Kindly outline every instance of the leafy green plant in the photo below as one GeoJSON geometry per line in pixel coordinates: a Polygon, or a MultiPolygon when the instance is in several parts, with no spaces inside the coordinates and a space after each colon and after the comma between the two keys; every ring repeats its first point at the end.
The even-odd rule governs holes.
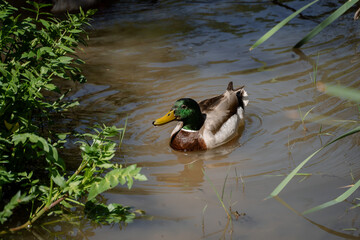
{"type": "Polygon", "coordinates": [[[26,9],[28,18],[18,14],[18,10],[5,1],[0,1],[0,7],[0,163],[0,211],[0,221],[3,229],[0,233],[11,232],[32,226],[35,221],[46,214],[62,214],[76,207],[83,208],[88,217],[99,223],[112,223],[129,222],[136,216],[131,207],[124,207],[119,204],[107,205],[99,200],[98,195],[120,184],[131,188],[134,180],[143,181],[147,178],[139,172],[142,170],[135,165],[125,167],[111,162],[115,155],[117,144],[122,142],[125,128],[98,126],[94,129],[95,133],[88,133],[72,136],[79,138],[82,160],[78,168],[73,172],[67,172],[65,162],[59,155],[58,151],[66,141],[66,134],[53,132],[49,127],[53,115],[77,105],[77,102],[63,101],[67,91],[63,92],[53,83],[54,79],[86,82],[78,65],[84,62],[75,55],[80,44],[86,44],[84,26],[89,25],[90,17],[95,11],[81,11],[77,14],[67,14],[65,19],[60,20],[41,10],[48,5],[30,2],[32,8],[26,9]],[[13,228],[11,219],[18,212],[22,213],[24,224],[13,228]]]}
{"type": "MultiPolygon", "coordinates": [[[[71,80],[83,82],[86,80],[78,66],[76,66],[84,62],[74,55],[79,43],[85,43],[83,36],[84,32],[82,26],[86,25],[93,11],[73,15],[67,14],[67,20],[61,21],[53,17],[41,18],[39,17],[46,17],[49,13],[43,13],[39,10],[47,5],[33,3],[35,10],[31,9],[34,13],[36,17],[28,17],[23,19],[21,15],[15,15],[18,10],[4,1],[0,6],[0,19],[1,23],[0,48],[1,59],[0,68],[1,77],[0,94],[0,109],[1,125],[8,125],[18,124],[20,131],[32,130],[38,128],[36,123],[33,118],[47,117],[49,112],[63,110],[69,106],[61,103],[62,96],[53,102],[45,101],[44,92],[50,91],[60,95],[60,90],[51,81],[56,77],[66,80],[71,80]]],[[[7,127],[1,129],[6,131],[7,127]]]]}
{"type": "Polygon", "coordinates": [[[121,221],[130,222],[135,216],[130,207],[124,207],[119,204],[106,205],[97,201],[95,197],[109,189],[116,187],[119,183],[123,185],[127,183],[128,188],[131,188],[133,180],[145,181],[146,177],[139,173],[141,169],[132,164],[126,168],[121,165],[109,162],[114,157],[117,145],[111,138],[118,136],[122,137],[123,128],[109,127],[104,126],[94,129],[97,134],[84,134],[77,136],[85,140],[79,142],[82,153],[82,162],[73,174],[60,174],[55,168],[50,174],[50,185],[38,185],[31,195],[17,193],[4,208],[0,215],[0,221],[5,222],[14,208],[22,202],[34,201],[38,201],[42,204],[36,210],[32,212],[28,221],[19,227],[9,229],[11,232],[26,227],[30,225],[47,212],[54,208],[59,204],[69,209],[75,206],[83,207],[88,216],[95,221],[112,223],[121,221]],[[94,212],[98,212],[102,212],[101,217],[97,216],[94,212]],[[84,205],[79,199],[86,203],[84,205]],[[104,212],[105,208],[109,209],[104,212]]]}
{"type": "MultiPolygon", "coordinates": [[[[360,0],[350,0],[352,1],[347,1],[340,7],[318,25],[303,38],[297,43],[295,44],[294,48],[299,48],[301,47],[313,38],[320,32],[329,25],[341,16],[349,9],[360,0]]],[[[283,20],[274,27],[271,29],[266,33],[250,47],[250,51],[252,50],[267,40],[273,35],[290,21],[306,9],[315,3],[319,1],[317,0],[314,1],[306,5],[283,20]]]]}

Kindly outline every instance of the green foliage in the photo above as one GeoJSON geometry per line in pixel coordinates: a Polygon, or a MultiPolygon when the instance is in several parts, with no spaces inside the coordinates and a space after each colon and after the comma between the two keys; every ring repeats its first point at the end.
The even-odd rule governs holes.
{"type": "Polygon", "coordinates": [[[61,20],[42,10],[47,5],[29,1],[31,8],[25,10],[29,18],[18,14],[18,10],[4,1],[0,1],[0,165],[0,222],[5,229],[0,234],[9,231],[15,231],[32,225],[35,221],[46,213],[55,213],[60,214],[71,210],[75,207],[83,208],[90,218],[100,223],[109,223],[130,222],[136,214],[130,208],[115,204],[106,205],[99,202],[96,196],[120,184],[131,188],[134,180],[145,181],[146,177],[139,173],[141,169],[133,165],[125,167],[111,162],[116,153],[117,145],[123,139],[125,128],[98,126],[94,128],[94,132],[76,135],[79,139],[82,161],[75,172],[67,172],[64,160],[59,156],[58,151],[66,141],[67,134],[52,132],[49,127],[53,115],[77,105],[77,102],[65,102],[64,98],[67,92],[63,93],[53,82],[54,78],[82,82],[86,80],[78,66],[84,62],[75,55],[80,44],[86,44],[84,26],[89,25],[89,18],[95,11],[82,12],[75,14],[67,14],[66,18],[61,20]],[[11,228],[6,227],[17,210],[20,204],[27,213],[18,215],[30,217],[23,225],[11,228]],[[97,218],[93,213],[102,213],[97,218]]]}
{"type": "Polygon", "coordinates": [[[1,213],[0,211],[0,223],[2,224],[7,221],[9,217],[13,214],[13,209],[15,208],[22,203],[26,203],[33,199],[36,196],[32,195],[22,194],[21,193],[19,190],[11,199],[9,203],[5,205],[4,209],[1,213]]]}
{"type": "MultiPolygon", "coordinates": [[[[341,16],[350,8],[360,0],[352,0],[346,2],[328,17],[318,25],[311,31],[302,39],[297,43],[295,44],[294,48],[299,48],[301,47],[313,38],[320,32],[329,25],[341,16]]],[[[294,18],[306,9],[315,3],[319,1],[318,0],[314,0],[314,1],[306,5],[295,12],[283,20],[274,27],[271,29],[266,33],[258,40],[251,46],[250,51],[264,42],[284,26],[291,20],[294,18]]]]}
{"type": "Polygon", "coordinates": [[[120,184],[123,185],[127,183],[127,185],[129,189],[132,187],[133,183],[133,179],[140,181],[145,181],[146,179],[145,175],[139,174],[141,168],[137,168],[135,164],[130,166],[126,168],[119,167],[109,172],[98,182],[94,183],[91,187],[89,191],[88,200],[92,200],[94,198],[98,195],[120,184]]]}
{"type": "MultiPolygon", "coordinates": [[[[67,19],[61,21],[53,17],[47,17],[48,13],[41,13],[41,8],[47,6],[42,4],[33,3],[35,10],[31,9],[34,13],[35,17],[31,17],[23,18],[20,14],[16,16],[17,10],[5,2],[0,3],[0,20],[1,24],[0,45],[0,53],[1,57],[0,70],[1,74],[0,89],[0,125],[13,124],[19,124],[20,132],[33,131],[39,128],[33,118],[38,117],[47,117],[49,112],[64,110],[64,106],[58,101],[49,102],[44,99],[43,93],[49,91],[59,94],[60,90],[51,82],[54,77],[60,78],[66,80],[71,80],[83,82],[86,80],[78,66],[83,62],[74,55],[79,43],[85,44],[82,26],[86,25],[89,17],[94,12],[82,13],[75,15],[67,14],[67,19]]],[[[7,128],[2,128],[2,135],[7,128]]]]}

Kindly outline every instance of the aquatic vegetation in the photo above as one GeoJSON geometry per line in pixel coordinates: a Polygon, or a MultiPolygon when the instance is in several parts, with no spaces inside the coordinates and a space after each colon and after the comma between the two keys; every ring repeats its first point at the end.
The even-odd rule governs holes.
{"type": "MultiPolygon", "coordinates": [[[[329,142],[313,153],[299,164],[296,168],[292,170],[278,186],[273,190],[268,198],[274,197],[278,196],[280,192],[284,189],[294,176],[297,175],[301,168],[308,162],[318,153],[332,144],[337,142],[342,139],[349,136],[360,132],[360,126],[358,125],[349,131],[329,142]]],[[[325,92],[330,95],[339,96],[346,99],[360,103],[360,91],[354,89],[342,87],[343,86],[326,85],[320,82],[320,90],[325,92]]],[[[354,191],[360,187],[360,180],[359,180],[354,184],[346,191],[335,199],[310,209],[303,212],[305,214],[324,209],[338,203],[342,202],[348,198],[354,191]]]]}
{"type": "Polygon", "coordinates": [[[310,78],[313,82],[315,86],[317,82],[318,73],[317,75],[318,71],[319,56],[319,52],[317,58],[315,65],[314,63],[313,68],[313,70],[312,75],[310,72],[309,76],[310,74],[310,78]]]}
{"type": "Polygon", "coordinates": [[[134,180],[144,181],[146,177],[140,173],[140,169],[135,164],[125,167],[111,162],[116,152],[118,143],[122,141],[125,128],[97,126],[93,129],[96,133],[72,134],[71,137],[79,139],[82,161],[74,172],[67,171],[65,161],[60,156],[59,152],[67,141],[69,134],[58,132],[50,127],[53,117],[77,105],[76,101],[65,101],[64,99],[69,90],[64,93],[52,82],[56,79],[83,82],[87,81],[78,65],[84,62],[75,55],[80,44],[86,44],[84,26],[89,25],[90,17],[95,11],[82,11],[78,14],[67,14],[66,19],[60,20],[41,10],[46,4],[31,3],[31,8],[27,9],[28,17],[23,17],[15,7],[2,0],[0,4],[0,19],[1,23],[0,36],[0,181],[0,222],[3,228],[1,234],[31,227],[38,219],[46,214],[56,214],[61,215],[65,212],[70,212],[75,207],[83,208],[88,217],[94,221],[112,223],[129,222],[136,216],[130,207],[124,207],[119,204],[106,205],[98,200],[97,195],[120,184],[131,188],[134,180]],[[102,213],[101,220],[94,212],[102,213]],[[22,221],[26,222],[19,226],[14,226],[22,221]],[[20,218],[15,221],[14,217],[20,218]]]}
{"type": "MultiPolygon", "coordinates": [[[[313,66],[313,71],[310,77],[315,86],[317,86],[319,90],[327,93],[328,94],[342,98],[359,103],[360,101],[360,92],[355,89],[347,88],[340,86],[326,85],[320,82],[317,82],[318,72],[318,68],[319,54],[316,62],[313,66]]],[[[299,48],[308,42],[329,25],[341,16],[355,4],[359,1],[355,0],[353,1],[347,1],[337,9],[311,31],[303,38],[294,45],[294,48],[299,48]]],[[[283,190],[293,177],[299,174],[300,169],[318,153],[330,145],[350,135],[360,132],[360,126],[358,126],[329,142],[313,153],[299,164],[295,169],[291,171],[288,175],[272,192],[268,198],[277,196],[283,190]]],[[[255,48],[267,40],[291,20],[311,6],[319,0],[315,0],[301,8],[283,20],[265,34],[251,46],[250,50],[255,48]]],[[[335,199],[308,210],[303,213],[305,214],[323,209],[343,201],[349,197],[356,189],[360,187],[360,180],[351,186],[352,187],[335,199]]],[[[303,128],[306,132],[305,119],[315,107],[313,107],[303,115],[299,106],[298,110],[303,128]]],[[[321,124],[318,135],[323,134],[321,124]]],[[[355,21],[358,17],[359,9],[354,17],[355,21]]],[[[327,135],[333,135],[329,133],[324,133],[327,135]]]]}
{"type": "MultiPolygon", "coordinates": [[[[324,20],[313,29],[303,38],[297,43],[294,46],[294,48],[299,48],[301,47],[308,42],[313,38],[320,32],[329,25],[341,16],[349,9],[355,4],[359,1],[357,0],[353,0],[351,1],[347,1],[340,7],[324,20]]],[[[283,20],[274,27],[271,29],[266,33],[250,47],[250,51],[252,50],[267,40],[290,21],[306,9],[315,3],[319,0],[315,0],[301,8],[283,20]]]]}
{"type": "Polygon", "coordinates": [[[308,131],[308,130],[305,124],[305,120],[306,118],[315,107],[313,107],[309,110],[303,115],[301,110],[299,106],[298,109],[298,110],[302,124],[304,131],[308,131]]]}

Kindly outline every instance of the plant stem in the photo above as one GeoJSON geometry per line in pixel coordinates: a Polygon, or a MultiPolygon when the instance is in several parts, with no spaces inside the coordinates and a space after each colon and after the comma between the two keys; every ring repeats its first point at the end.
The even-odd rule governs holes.
{"type": "MultiPolygon", "coordinates": [[[[10,232],[14,232],[25,228],[31,228],[33,222],[34,222],[39,218],[45,213],[52,208],[58,204],[66,198],[67,198],[67,194],[62,197],[58,199],[52,203],[48,206],[44,206],[40,211],[35,214],[33,218],[27,221],[27,222],[20,226],[12,228],[9,229],[10,232]]],[[[6,231],[2,231],[0,234],[2,234],[6,233],[6,231]]]]}
{"type": "Polygon", "coordinates": [[[52,196],[53,190],[53,181],[51,177],[50,178],[50,186],[48,200],[46,206],[49,206],[51,203],[52,196]]]}

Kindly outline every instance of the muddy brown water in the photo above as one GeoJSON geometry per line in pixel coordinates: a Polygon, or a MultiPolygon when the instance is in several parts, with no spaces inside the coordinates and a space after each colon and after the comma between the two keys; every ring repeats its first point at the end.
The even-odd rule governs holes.
{"type": "MultiPolygon", "coordinates": [[[[146,217],[138,219],[126,226],[96,226],[84,221],[77,228],[64,222],[48,226],[52,233],[37,230],[48,238],[53,238],[54,234],[61,238],[74,239],[303,239],[339,239],[359,236],[359,209],[349,210],[353,197],[347,201],[304,217],[296,214],[332,199],[345,191],[341,187],[351,184],[359,178],[359,135],[354,135],[338,142],[316,156],[301,172],[312,175],[295,177],[280,195],[281,199],[264,200],[283,178],[304,159],[330,140],[359,123],[359,109],[354,103],[320,93],[314,85],[314,69],[317,65],[316,81],[338,84],[359,89],[359,23],[352,20],[354,9],[334,23],[299,51],[291,50],[292,46],[338,5],[322,1],[307,11],[305,19],[297,18],[258,48],[249,53],[250,46],[271,27],[292,13],[291,10],[267,1],[131,1],[124,3],[119,2],[98,12],[94,17],[89,44],[80,55],[86,62],[84,72],[88,79],[87,85],[73,85],[72,98],[78,98],[81,104],[63,120],[63,128],[82,130],[97,123],[122,126],[127,118],[128,123],[123,144],[114,161],[141,166],[143,172],[149,179],[145,182],[135,182],[131,191],[119,186],[103,195],[108,201],[133,206],[146,212],[146,217]],[[176,123],[172,123],[159,127],[152,126],[152,121],[166,113],[177,99],[187,96],[199,101],[222,93],[230,80],[236,86],[246,85],[250,101],[246,111],[246,126],[241,137],[223,146],[209,151],[187,153],[173,151],[169,146],[169,136],[176,123]],[[237,220],[235,215],[230,223],[216,193],[223,196],[224,206],[241,214],[237,220]],[[304,114],[313,108],[307,119],[318,117],[316,121],[305,122],[306,132],[299,116],[299,110],[304,114]]],[[[287,5],[299,10],[305,1],[287,1],[287,5]]]]}

